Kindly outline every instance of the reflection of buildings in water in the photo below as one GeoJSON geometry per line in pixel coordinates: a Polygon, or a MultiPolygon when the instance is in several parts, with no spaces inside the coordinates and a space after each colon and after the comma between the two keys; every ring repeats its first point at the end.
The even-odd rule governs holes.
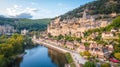
{"type": "Polygon", "coordinates": [[[63,66],[67,63],[64,53],[62,53],[59,51],[51,49],[48,49],[48,53],[53,62],[57,64],[58,66],[59,67],[65,67],[63,66]]]}

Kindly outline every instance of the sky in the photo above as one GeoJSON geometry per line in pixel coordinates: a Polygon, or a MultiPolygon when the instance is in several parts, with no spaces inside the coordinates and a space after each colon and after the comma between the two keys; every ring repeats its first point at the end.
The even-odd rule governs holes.
{"type": "Polygon", "coordinates": [[[0,0],[0,15],[3,15],[8,17],[21,18],[27,18],[36,19],[49,18],[53,18],[60,15],[65,14],[65,13],[74,9],[89,2],[94,1],[92,0],[0,0]]]}

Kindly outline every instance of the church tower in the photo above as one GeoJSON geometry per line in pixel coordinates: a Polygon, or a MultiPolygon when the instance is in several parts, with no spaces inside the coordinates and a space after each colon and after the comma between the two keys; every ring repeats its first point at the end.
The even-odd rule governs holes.
{"type": "Polygon", "coordinates": [[[60,21],[61,17],[59,17],[55,19],[54,22],[56,24],[58,24],[60,21]]]}
{"type": "Polygon", "coordinates": [[[33,36],[33,39],[37,39],[35,33],[33,36]]]}
{"type": "Polygon", "coordinates": [[[88,10],[84,10],[83,15],[83,19],[87,19],[87,15],[86,11],[88,10]]]}
{"type": "Polygon", "coordinates": [[[50,28],[50,24],[48,24],[47,27],[47,34],[48,34],[50,29],[48,28],[50,28]]]}
{"type": "Polygon", "coordinates": [[[95,20],[93,16],[91,16],[90,19],[93,23],[95,20]]]}

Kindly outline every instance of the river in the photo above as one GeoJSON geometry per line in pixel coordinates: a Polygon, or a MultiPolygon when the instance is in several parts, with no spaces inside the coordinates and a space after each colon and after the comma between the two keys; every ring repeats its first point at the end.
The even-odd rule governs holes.
{"type": "Polygon", "coordinates": [[[21,58],[19,58],[16,60],[15,67],[65,67],[63,66],[67,63],[65,58],[64,54],[59,51],[51,49],[49,49],[43,46],[36,46],[38,47],[33,47],[35,48],[25,50],[26,54],[21,58]]]}

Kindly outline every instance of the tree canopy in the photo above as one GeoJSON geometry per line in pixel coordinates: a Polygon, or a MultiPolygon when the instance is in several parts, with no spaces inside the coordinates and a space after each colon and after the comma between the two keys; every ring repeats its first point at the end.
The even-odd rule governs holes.
{"type": "Polygon", "coordinates": [[[95,63],[93,62],[87,61],[89,62],[87,62],[82,66],[85,67],[96,67],[95,63]]]}
{"type": "Polygon", "coordinates": [[[0,25],[11,25],[12,26],[19,31],[25,29],[29,30],[30,31],[42,31],[46,30],[47,26],[48,22],[49,24],[51,20],[49,19],[38,19],[34,20],[30,19],[22,19],[10,18],[6,18],[0,17],[0,25]]]}
{"type": "Polygon", "coordinates": [[[104,63],[100,66],[103,67],[110,67],[112,66],[108,63],[104,63]]]}
{"type": "Polygon", "coordinates": [[[24,37],[23,36],[19,34],[15,34],[11,36],[1,36],[0,39],[0,67],[6,67],[7,64],[11,62],[11,58],[13,60],[16,56],[24,52],[25,45],[26,47],[28,44],[28,42],[32,44],[30,41],[32,40],[28,39],[30,38],[24,37]]]}

